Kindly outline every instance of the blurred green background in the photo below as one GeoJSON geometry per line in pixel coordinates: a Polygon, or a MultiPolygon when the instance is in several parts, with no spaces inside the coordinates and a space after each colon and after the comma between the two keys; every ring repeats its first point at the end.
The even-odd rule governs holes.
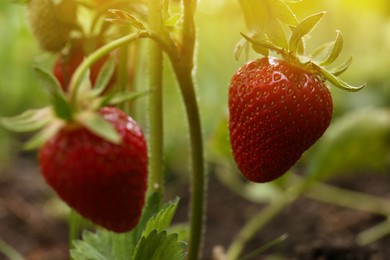
{"type": "MultiPolygon", "coordinates": [[[[356,85],[366,82],[368,87],[357,93],[348,93],[330,86],[334,99],[334,121],[352,111],[359,111],[370,108],[387,108],[390,102],[390,75],[389,71],[390,59],[390,2],[386,0],[323,0],[307,1],[290,5],[300,20],[310,14],[324,10],[328,11],[326,16],[307,43],[309,48],[313,49],[320,44],[333,40],[337,28],[343,32],[345,46],[338,63],[353,55],[353,62],[350,68],[342,77],[347,82],[356,85]]],[[[230,79],[235,70],[247,61],[243,54],[238,62],[234,58],[234,48],[241,37],[239,33],[246,31],[239,3],[235,0],[200,0],[197,15],[198,37],[196,76],[203,127],[207,145],[206,156],[211,161],[215,160],[222,149],[226,150],[227,132],[217,129],[226,126],[227,106],[227,93],[230,79]],[[224,144],[214,144],[220,141],[224,144]]],[[[26,6],[12,3],[8,1],[0,1],[0,116],[8,116],[15,115],[27,109],[39,107],[47,103],[47,97],[38,85],[32,69],[35,64],[49,68],[53,64],[54,55],[42,52],[38,48],[27,25],[26,6]]],[[[165,92],[165,155],[167,171],[177,173],[188,172],[187,162],[188,140],[187,128],[183,105],[168,63],[166,63],[165,92]]],[[[5,166],[20,152],[21,140],[20,135],[13,134],[0,128],[0,168],[5,166]]],[[[141,123],[146,128],[146,109],[144,105],[138,116],[141,123]]],[[[141,84],[145,84],[144,74],[140,74],[141,84]]],[[[251,53],[249,58],[257,58],[256,54],[251,53]]]]}

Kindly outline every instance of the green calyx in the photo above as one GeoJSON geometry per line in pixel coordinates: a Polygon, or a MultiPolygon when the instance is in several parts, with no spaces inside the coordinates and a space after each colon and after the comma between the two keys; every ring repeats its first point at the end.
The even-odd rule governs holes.
{"type": "MultiPolygon", "coordinates": [[[[135,99],[148,93],[149,92],[136,92],[118,93],[102,95],[106,88],[114,72],[115,62],[113,59],[109,59],[104,65],[100,71],[94,87],[92,89],[87,72],[83,77],[78,88],[72,89],[77,92],[77,96],[71,89],[69,93],[65,93],[57,79],[50,73],[41,68],[37,67],[35,69],[39,84],[47,91],[51,99],[51,105],[40,109],[29,110],[15,117],[4,118],[0,118],[0,125],[9,130],[17,132],[22,132],[39,131],[25,144],[24,148],[29,150],[38,148],[57,134],[63,128],[69,126],[81,126],[86,128],[95,134],[110,142],[117,144],[121,143],[121,138],[113,126],[100,115],[99,110],[105,106],[115,105],[135,99]]],[[[100,58],[98,55],[95,60],[100,58]]]]}
{"type": "Polygon", "coordinates": [[[352,61],[352,57],[339,66],[329,70],[327,66],[331,65],[339,56],[343,47],[343,39],[341,31],[336,31],[336,37],[334,41],[324,44],[309,54],[306,54],[305,43],[305,37],[315,28],[325,15],[325,11],[311,15],[299,22],[287,3],[292,1],[278,0],[262,0],[255,4],[255,3],[249,0],[241,0],[240,2],[250,31],[249,35],[242,34],[245,41],[241,41],[236,48],[236,57],[237,59],[248,42],[251,44],[254,51],[264,56],[268,56],[270,51],[277,53],[284,59],[293,64],[297,65],[314,74],[317,74],[335,86],[341,89],[353,92],[361,89],[366,85],[357,86],[353,86],[341,80],[338,76],[347,70],[352,61]],[[283,25],[291,31],[289,39],[287,39],[283,25]],[[262,13],[264,18],[258,18],[262,13]],[[257,23],[262,22],[260,27],[257,23]]]}

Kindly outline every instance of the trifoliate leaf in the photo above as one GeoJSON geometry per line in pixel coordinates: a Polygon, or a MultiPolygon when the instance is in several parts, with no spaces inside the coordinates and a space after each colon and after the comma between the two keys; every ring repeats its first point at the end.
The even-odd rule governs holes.
{"type": "Polygon", "coordinates": [[[339,76],[340,75],[347,70],[350,65],[352,62],[352,57],[349,58],[349,59],[344,62],[344,63],[337,67],[329,70],[329,72],[335,76],[339,76]]]}
{"type": "Polygon", "coordinates": [[[0,118],[0,125],[9,130],[17,132],[24,132],[35,131],[40,129],[49,123],[52,117],[52,112],[50,108],[41,108],[43,109],[31,110],[26,111],[19,115],[14,117],[4,118],[0,118]]]}
{"type": "Polygon", "coordinates": [[[157,193],[153,193],[148,197],[141,217],[136,227],[129,232],[119,234],[107,231],[108,230],[100,230],[95,233],[85,231],[81,240],[74,241],[74,249],[71,250],[71,256],[75,259],[88,260],[92,259],[109,260],[113,259],[118,260],[131,260],[134,253],[135,249],[141,238],[141,236],[149,219],[158,214],[161,203],[161,198],[157,193]]]}
{"type": "Polygon", "coordinates": [[[112,244],[111,233],[102,230],[95,233],[88,231],[84,231],[82,236],[82,240],[73,241],[74,248],[70,251],[72,259],[83,260],[88,260],[92,259],[97,260],[105,260],[116,259],[112,249],[113,245],[112,244]]]}
{"type": "Polygon", "coordinates": [[[293,54],[297,53],[297,50],[301,41],[304,36],[312,31],[323,17],[325,13],[326,12],[321,12],[316,14],[315,14],[308,17],[299,23],[293,31],[290,40],[289,45],[289,49],[293,54]]]}
{"type": "Polygon", "coordinates": [[[281,22],[287,25],[296,26],[298,23],[298,21],[294,13],[290,8],[284,1],[276,0],[277,1],[272,1],[271,5],[272,5],[273,14],[275,14],[276,18],[281,22]]]}
{"type": "Polygon", "coordinates": [[[337,31],[336,39],[335,40],[329,47],[329,52],[324,60],[319,62],[319,65],[322,66],[326,66],[332,63],[337,59],[341,52],[343,47],[343,39],[342,35],[340,31],[337,31]]]}
{"type": "Polygon", "coordinates": [[[333,122],[319,141],[310,155],[310,161],[307,169],[308,175],[316,180],[322,180],[343,173],[349,173],[365,171],[384,171],[388,169],[390,149],[390,111],[386,109],[370,109],[368,110],[359,110],[349,113],[333,122]]]}
{"type": "Polygon", "coordinates": [[[76,120],[83,125],[93,133],[106,140],[115,144],[119,144],[121,141],[121,137],[114,127],[98,113],[90,111],[85,111],[80,113],[79,113],[76,120]]]}
{"type": "Polygon", "coordinates": [[[115,70],[115,59],[111,56],[105,63],[99,73],[94,87],[92,91],[91,92],[92,96],[96,97],[103,93],[110,81],[115,70]]]}
{"type": "Polygon", "coordinates": [[[158,232],[154,230],[146,237],[142,237],[140,242],[136,249],[133,259],[136,260],[146,260],[144,259],[153,260],[179,260],[184,259],[184,255],[185,243],[181,241],[178,241],[178,234],[167,234],[167,231],[158,232]]]}
{"type": "Polygon", "coordinates": [[[168,228],[175,213],[177,208],[178,203],[179,199],[175,199],[175,200],[168,204],[162,209],[159,211],[157,215],[149,219],[149,220],[146,225],[142,235],[143,237],[147,237],[153,230],[158,230],[156,231],[160,232],[168,228]]]}
{"type": "Polygon", "coordinates": [[[353,86],[343,81],[333,74],[328,71],[324,68],[314,63],[312,63],[312,64],[317,71],[323,76],[331,83],[335,86],[341,89],[346,90],[351,92],[355,92],[365,87],[365,84],[364,84],[360,86],[353,86]]]}

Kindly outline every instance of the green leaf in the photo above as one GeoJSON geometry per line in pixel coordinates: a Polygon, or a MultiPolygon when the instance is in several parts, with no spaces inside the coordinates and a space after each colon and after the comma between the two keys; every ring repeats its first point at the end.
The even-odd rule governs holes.
{"type": "Polygon", "coordinates": [[[268,3],[263,1],[243,0],[239,0],[242,11],[243,9],[244,19],[247,27],[251,33],[261,33],[263,30],[263,24],[267,17],[264,9],[264,5],[268,3]]]}
{"type": "Polygon", "coordinates": [[[91,92],[92,96],[96,97],[102,94],[106,88],[110,81],[115,70],[115,59],[111,56],[105,63],[100,71],[93,89],[91,92]]]}
{"type": "Polygon", "coordinates": [[[106,140],[115,144],[119,144],[121,141],[121,137],[114,127],[106,120],[99,114],[97,112],[89,111],[85,111],[80,113],[77,117],[77,121],[83,125],[93,133],[106,140]]]}
{"type": "Polygon", "coordinates": [[[272,7],[274,15],[275,13],[276,18],[280,20],[283,23],[287,25],[295,26],[298,25],[298,20],[295,15],[293,11],[291,9],[284,1],[277,0],[272,2],[272,7]]]}
{"type": "Polygon", "coordinates": [[[17,132],[24,132],[35,131],[42,128],[49,123],[52,117],[52,112],[50,108],[41,108],[43,109],[30,110],[26,111],[19,115],[14,117],[4,118],[0,118],[0,125],[9,130],[17,132]]]}
{"type": "Polygon", "coordinates": [[[178,234],[170,234],[168,235],[166,231],[158,232],[154,230],[146,237],[142,237],[140,242],[136,249],[133,260],[179,260],[184,259],[184,255],[185,243],[181,241],[178,241],[178,234]]]}
{"type": "Polygon", "coordinates": [[[88,231],[85,231],[83,235],[83,240],[74,241],[75,248],[70,251],[73,258],[78,260],[100,259],[105,259],[109,260],[113,259],[118,260],[125,260],[132,259],[135,249],[141,238],[142,234],[149,219],[158,214],[161,203],[161,198],[157,193],[153,193],[148,197],[141,217],[136,227],[129,232],[120,234],[115,233],[104,230],[99,230],[95,234],[88,231]]]}
{"type": "Polygon", "coordinates": [[[50,73],[44,69],[36,66],[35,68],[34,66],[34,70],[37,76],[39,84],[51,94],[51,95],[56,94],[63,97],[65,100],[65,96],[62,89],[60,84],[56,78],[50,73]]]}
{"type": "Polygon", "coordinates": [[[315,180],[324,180],[343,173],[355,173],[363,171],[387,171],[389,163],[388,158],[390,143],[390,111],[386,109],[370,109],[366,110],[358,110],[347,114],[333,122],[316,145],[310,155],[310,160],[307,169],[308,175],[315,180]]]}
{"type": "Polygon", "coordinates": [[[95,233],[88,231],[84,231],[82,236],[82,240],[73,241],[74,248],[70,251],[72,259],[83,260],[107,260],[116,259],[112,249],[112,244],[111,234],[106,231],[98,231],[95,233]]]}
{"type": "Polygon", "coordinates": [[[364,84],[360,86],[353,86],[343,81],[333,74],[332,74],[324,68],[314,63],[312,63],[315,69],[331,83],[335,86],[341,89],[346,90],[351,92],[355,92],[365,87],[365,84],[364,84]]]}
{"type": "Polygon", "coordinates": [[[146,225],[142,235],[143,237],[147,237],[153,230],[158,230],[156,231],[160,232],[168,228],[174,215],[176,211],[179,199],[178,198],[173,201],[172,202],[167,204],[164,208],[159,211],[157,215],[149,219],[149,220],[146,225]]]}
{"type": "Polygon", "coordinates": [[[352,62],[352,57],[348,58],[350,59],[347,59],[344,63],[337,67],[329,70],[329,72],[335,76],[339,76],[340,75],[347,70],[350,65],[352,62]]]}
{"type": "Polygon", "coordinates": [[[53,121],[35,135],[24,145],[24,149],[27,150],[32,150],[40,147],[41,146],[57,134],[61,129],[64,125],[64,122],[61,120],[56,120],[58,121],[53,121]]]}
{"type": "Polygon", "coordinates": [[[312,31],[323,17],[325,13],[326,12],[321,12],[316,14],[315,14],[308,17],[299,23],[293,31],[290,40],[289,45],[289,49],[293,54],[297,53],[297,50],[301,41],[303,37],[312,31]]]}
{"type": "Polygon", "coordinates": [[[330,64],[334,62],[339,56],[342,50],[343,46],[343,39],[342,35],[340,31],[337,31],[336,39],[335,40],[329,47],[329,52],[327,56],[324,60],[319,62],[320,67],[321,66],[325,66],[330,64]]]}

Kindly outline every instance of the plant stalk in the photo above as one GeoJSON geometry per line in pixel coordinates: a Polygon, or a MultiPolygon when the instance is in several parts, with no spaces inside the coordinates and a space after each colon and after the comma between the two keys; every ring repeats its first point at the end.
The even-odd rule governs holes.
{"type": "Polygon", "coordinates": [[[229,247],[227,253],[227,260],[237,260],[243,251],[245,246],[250,239],[274,217],[278,214],[288,205],[296,200],[302,193],[306,187],[306,183],[299,183],[292,187],[284,194],[270,204],[269,204],[256,215],[249,220],[246,224],[240,231],[237,236],[229,247]]]}
{"type": "MultiPolygon", "coordinates": [[[[149,88],[151,93],[149,96],[149,147],[150,145],[149,154],[149,186],[148,188],[149,194],[156,192],[162,197],[164,184],[163,165],[163,95],[162,91],[163,87],[163,55],[161,47],[154,40],[150,40],[148,48],[149,52],[149,88]]],[[[162,0],[151,0],[149,3],[149,26],[152,31],[158,32],[161,30],[162,22],[162,0]]]]}
{"type": "Polygon", "coordinates": [[[190,230],[187,259],[190,260],[197,260],[201,258],[201,252],[203,244],[204,221],[205,215],[205,203],[206,181],[204,161],[203,140],[200,116],[195,89],[195,85],[193,76],[194,60],[194,53],[196,40],[195,17],[195,13],[197,0],[183,0],[183,24],[181,44],[181,48],[177,57],[174,52],[168,52],[172,65],[174,69],[183,99],[186,111],[190,134],[191,156],[192,169],[191,176],[191,200],[189,216],[190,220],[190,230]]]}

